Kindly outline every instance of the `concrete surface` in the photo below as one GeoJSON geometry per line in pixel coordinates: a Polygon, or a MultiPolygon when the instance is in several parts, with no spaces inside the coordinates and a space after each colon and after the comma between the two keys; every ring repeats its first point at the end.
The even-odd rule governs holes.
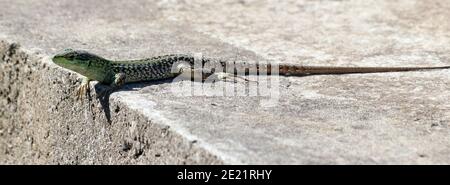
{"type": "MultiPolygon", "coordinates": [[[[105,87],[92,82],[92,99],[79,102],[74,100],[73,93],[80,82],[79,75],[51,64],[50,56],[65,48],[85,49],[112,59],[139,58],[171,53],[202,53],[207,56],[243,60],[264,60],[313,65],[346,66],[431,66],[450,65],[450,24],[448,20],[450,4],[445,1],[422,1],[416,0],[378,1],[263,1],[259,0],[219,1],[180,1],[172,0],[150,1],[50,1],[0,0],[0,105],[0,164],[450,164],[450,70],[376,74],[331,75],[279,78],[279,99],[269,107],[265,103],[267,96],[178,96],[171,87],[184,83],[167,81],[161,82],[132,84],[104,99],[95,99],[95,92],[105,87]]],[[[225,86],[244,86],[242,83],[220,82],[225,86]]],[[[208,93],[220,92],[222,89],[212,89],[208,93]]]]}

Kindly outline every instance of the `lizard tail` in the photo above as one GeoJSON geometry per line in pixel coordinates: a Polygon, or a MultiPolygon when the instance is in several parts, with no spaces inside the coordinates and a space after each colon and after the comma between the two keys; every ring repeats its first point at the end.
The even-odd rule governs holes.
{"type": "Polygon", "coordinates": [[[429,70],[444,69],[450,69],[450,66],[428,67],[335,67],[313,66],[306,66],[284,65],[279,65],[279,74],[289,76],[298,76],[316,74],[339,74],[362,73],[375,73],[390,72],[413,71],[429,70]]]}

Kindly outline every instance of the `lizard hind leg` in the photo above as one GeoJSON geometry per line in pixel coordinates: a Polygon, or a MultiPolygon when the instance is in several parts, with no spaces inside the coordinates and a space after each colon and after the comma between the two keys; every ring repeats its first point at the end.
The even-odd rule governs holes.
{"type": "Polygon", "coordinates": [[[222,81],[227,82],[231,80],[232,82],[237,83],[238,81],[251,82],[256,82],[248,79],[248,78],[240,76],[235,74],[222,72],[217,72],[215,73],[214,73],[208,77],[208,81],[212,81],[213,82],[218,81],[222,81]]]}
{"type": "Polygon", "coordinates": [[[203,69],[197,69],[193,68],[190,64],[182,62],[182,63],[177,64],[174,72],[179,75],[178,76],[179,78],[184,80],[201,81],[199,82],[203,81],[203,69]]]}
{"type": "Polygon", "coordinates": [[[206,82],[211,82],[222,81],[227,82],[231,80],[232,81],[236,83],[239,79],[240,80],[247,82],[251,82],[253,81],[246,78],[232,73],[220,72],[213,72],[215,71],[208,68],[195,68],[191,67],[191,65],[183,63],[181,63],[176,66],[175,72],[179,74],[180,79],[185,79],[193,81],[206,82]]]}

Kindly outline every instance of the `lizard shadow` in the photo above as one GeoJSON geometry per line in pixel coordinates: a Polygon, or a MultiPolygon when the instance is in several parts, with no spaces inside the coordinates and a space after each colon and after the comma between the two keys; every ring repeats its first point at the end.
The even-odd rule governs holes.
{"type": "MultiPolygon", "coordinates": [[[[110,86],[102,84],[99,83],[95,84],[94,88],[97,95],[97,97],[95,97],[99,100],[102,109],[109,124],[111,124],[111,118],[110,99],[110,95],[115,92],[126,91],[138,91],[146,87],[157,85],[173,83],[173,79],[165,79],[167,80],[150,81],[138,82],[126,84],[121,88],[120,89],[112,90],[110,86]]],[[[301,77],[312,76],[310,73],[309,75],[305,75],[297,76],[295,77],[301,77]]],[[[215,81],[211,82],[202,81],[197,83],[215,83],[213,82],[215,81]]],[[[281,76],[289,78],[294,76],[290,76],[280,75],[281,76]]],[[[313,74],[316,75],[322,75],[320,74],[313,74]]]]}
{"type": "Polygon", "coordinates": [[[138,91],[138,90],[148,86],[164,84],[173,82],[171,81],[173,80],[161,80],[157,81],[152,81],[144,82],[132,83],[124,85],[121,89],[113,90],[110,86],[98,83],[94,85],[94,89],[97,96],[96,97],[99,101],[108,123],[111,124],[111,116],[110,99],[110,95],[115,92],[126,91],[138,91]]]}
{"type": "Polygon", "coordinates": [[[96,97],[99,101],[101,105],[101,107],[104,113],[108,123],[111,124],[111,114],[109,102],[110,94],[112,93],[108,93],[105,91],[107,91],[109,87],[106,85],[104,85],[99,83],[94,86],[94,89],[96,93],[96,97]]]}

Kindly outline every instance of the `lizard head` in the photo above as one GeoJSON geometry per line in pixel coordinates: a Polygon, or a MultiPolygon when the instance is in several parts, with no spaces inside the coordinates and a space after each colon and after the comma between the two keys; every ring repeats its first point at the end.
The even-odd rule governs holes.
{"type": "Polygon", "coordinates": [[[98,56],[82,50],[65,49],[64,51],[60,53],[55,55],[52,59],[54,63],[64,68],[72,70],[81,74],[86,75],[92,71],[97,71],[98,69],[96,68],[102,68],[102,64],[104,64],[107,60],[102,58],[98,56]]]}

